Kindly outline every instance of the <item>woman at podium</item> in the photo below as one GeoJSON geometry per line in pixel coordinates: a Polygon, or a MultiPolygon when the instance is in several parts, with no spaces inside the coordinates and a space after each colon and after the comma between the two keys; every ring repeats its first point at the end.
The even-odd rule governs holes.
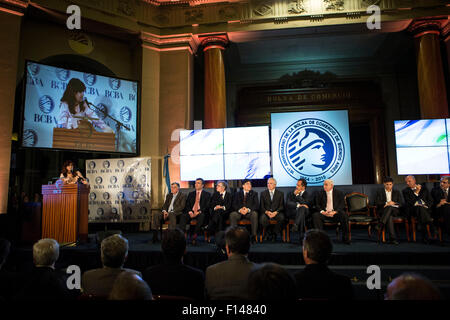
{"type": "Polygon", "coordinates": [[[74,165],[72,161],[68,160],[64,162],[63,167],[61,171],[60,178],[63,182],[65,184],[75,184],[79,182],[83,183],[84,184],[89,184],[79,171],[73,172],[74,168],[74,165]]]}
{"type": "Polygon", "coordinates": [[[113,132],[113,130],[89,107],[87,102],[84,98],[84,94],[86,87],[84,83],[77,78],[71,78],[61,99],[60,110],[58,121],[58,128],[74,129],[78,128],[81,121],[89,121],[94,127],[96,131],[105,132],[113,132]]]}

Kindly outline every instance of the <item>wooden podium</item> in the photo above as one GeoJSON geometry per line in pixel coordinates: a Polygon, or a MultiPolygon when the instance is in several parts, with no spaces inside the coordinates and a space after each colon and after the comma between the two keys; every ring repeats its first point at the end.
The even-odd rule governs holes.
{"type": "Polygon", "coordinates": [[[76,129],[53,128],[53,148],[70,149],[92,150],[99,151],[115,151],[115,133],[96,132],[90,123],[89,123],[76,129]]]}
{"type": "Polygon", "coordinates": [[[60,185],[55,184],[51,185],[42,185],[43,200],[42,221],[42,238],[52,238],[56,240],[60,243],[69,243],[78,241],[86,242],[88,237],[88,196],[90,191],[90,187],[83,184],[72,184],[60,185]]]}

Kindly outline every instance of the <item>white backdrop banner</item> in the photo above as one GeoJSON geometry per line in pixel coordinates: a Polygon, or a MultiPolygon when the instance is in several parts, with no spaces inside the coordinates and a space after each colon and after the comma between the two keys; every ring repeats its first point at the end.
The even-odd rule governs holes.
{"type": "Polygon", "coordinates": [[[86,160],[86,175],[91,187],[91,191],[89,195],[89,221],[102,222],[140,222],[149,221],[151,212],[151,157],[142,158],[100,159],[90,160],[86,160]]]}

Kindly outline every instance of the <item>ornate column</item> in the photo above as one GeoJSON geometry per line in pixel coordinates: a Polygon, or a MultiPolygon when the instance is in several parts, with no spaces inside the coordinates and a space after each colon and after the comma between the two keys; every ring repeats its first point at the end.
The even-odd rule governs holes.
{"type": "Polygon", "coordinates": [[[0,214],[7,213],[11,149],[11,144],[13,120],[15,101],[15,95],[20,42],[20,32],[22,16],[27,4],[20,1],[0,3],[0,41],[1,45],[0,56],[0,70],[3,70],[0,74],[0,107],[2,111],[0,115],[0,214]]]}
{"type": "Polygon", "coordinates": [[[228,43],[228,38],[226,34],[199,36],[204,53],[204,66],[205,70],[204,89],[204,128],[223,128],[227,126],[226,111],[226,97],[225,74],[222,50],[223,51],[228,43]]]}
{"type": "Polygon", "coordinates": [[[440,36],[442,28],[446,26],[448,19],[447,17],[440,19],[441,18],[419,20],[413,21],[408,30],[413,33],[415,39],[417,59],[418,84],[420,101],[421,115],[422,119],[433,118],[445,118],[449,116],[445,79],[441,54],[440,36]]]}

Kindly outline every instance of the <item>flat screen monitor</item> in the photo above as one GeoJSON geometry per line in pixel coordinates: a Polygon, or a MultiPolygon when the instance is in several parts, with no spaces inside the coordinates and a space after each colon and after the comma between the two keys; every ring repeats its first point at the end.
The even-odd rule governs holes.
{"type": "Polygon", "coordinates": [[[216,180],[261,179],[266,178],[271,175],[270,156],[269,131],[269,126],[263,126],[259,127],[248,127],[217,129],[191,130],[184,130],[180,131],[180,175],[182,181],[193,181],[199,177],[205,180],[216,180]]]}
{"type": "Polygon", "coordinates": [[[428,120],[400,120],[394,122],[395,132],[397,163],[398,175],[419,174],[446,174],[450,173],[449,160],[449,129],[450,119],[430,119],[428,120]]]}
{"type": "Polygon", "coordinates": [[[79,151],[97,151],[137,154],[138,113],[138,82],[65,69],[29,61],[26,61],[26,78],[22,133],[22,147],[64,149],[79,151]]]}

